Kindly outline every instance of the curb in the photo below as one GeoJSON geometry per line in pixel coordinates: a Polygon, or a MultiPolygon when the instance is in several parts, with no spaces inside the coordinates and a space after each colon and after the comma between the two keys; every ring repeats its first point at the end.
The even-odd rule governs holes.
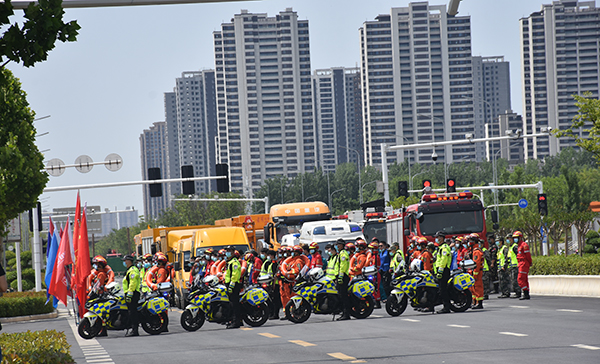
{"type": "Polygon", "coordinates": [[[31,315],[14,317],[0,318],[0,323],[9,323],[20,322],[37,320],[50,319],[57,318],[58,316],[58,312],[56,309],[55,311],[47,314],[31,315]]]}
{"type": "Polygon", "coordinates": [[[590,297],[600,298],[600,276],[580,276],[554,275],[542,276],[536,275],[534,276],[529,276],[530,289],[532,294],[552,296],[590,297]]]}

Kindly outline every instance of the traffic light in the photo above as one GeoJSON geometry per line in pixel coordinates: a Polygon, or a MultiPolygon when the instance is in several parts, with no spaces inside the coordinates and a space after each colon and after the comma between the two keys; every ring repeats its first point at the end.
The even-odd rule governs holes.
{"type": "Polygon", "coordinates": [[[546,194],[538,194],[538,199],[537,197],[538,205],[538,210],[540,215],[544,216],[548,214],[548,209],[547,198],[546,194]]]}
{"type": "Polygon", "coordinates": [[[402,196],[407,198],[409,197],[408,186],[408,182],[406,181],[398,181],[398,196],[402,196]]]}
{"type": "MultiPolygon", "coordinates": [[[[182,182],[182,193],[185,195],[195,195],[195,182],[193,181],[184,181],[186,182],[182,182]]],[[[181,177],[184,178],[190,178],[194,177],[193,165],[184,165],[182,166],[181,167],[181,177]]]]}
{"type": "MultiPolygon", "coordinates": [[[[150,197],[158,197],[162,196],[162,184],[160,183],[149,184],[150,193],[150,197]]],[[[148,168],[148,179],[151,180],[160,180],[161,178],[160,168],[155,167],[153,168],[148,168]]]]}
{"type": "Polygon", "coordinates": [[[230,191],[229,180],[228,164],[216,164],[216,175],[219,176],[226,176],[226,178],[223,178],[217,179],[217,192],[222,193],[226,193],[230,191]]]}
{"type": "Polygon", "coordinates": [[[446,184],[446,192],[450,193],[455,192],[456,192],[456,183],[455,179],[447,179],[446,184]]]}
{"type": "Polygon", "coordinates": [[[430,187],[432,187],[431,180],[430,180],[427,179],[422,181],[423,188],[430,187]]]}

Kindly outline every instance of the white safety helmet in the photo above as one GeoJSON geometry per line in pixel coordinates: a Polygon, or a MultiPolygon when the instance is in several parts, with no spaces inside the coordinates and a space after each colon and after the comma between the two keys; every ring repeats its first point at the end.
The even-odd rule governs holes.
{"type": "Polygon", "coordinates": [[[206,276],[203,280],[204,283],[212,287],[214,287],[218,285],[219,283],[219,278],[215,275],[208,275],[210,276],[206,276]]]}
{"type": "Polygon", "coordinates": [[[421,260],[420,259],[416,259],[412,261],[410,265],[410,271],[414,272],[418,272],[422,271],[423,264],[421,260]]]}
{"type": "Polygon", "coordinates": [[[308,272],[308,276],[311,277],[312,280],[317,281],[322,278],[325,274],[323,270],[323,269],[316,267],[318,268],[313,268],[308,272]]]}

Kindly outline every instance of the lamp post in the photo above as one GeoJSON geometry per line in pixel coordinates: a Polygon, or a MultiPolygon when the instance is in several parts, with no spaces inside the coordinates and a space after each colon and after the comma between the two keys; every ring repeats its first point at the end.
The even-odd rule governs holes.
{"type": "MultiPolygon", "coordinates": [[[[361,174],[360,159],[360,155],[358,151],[352,148],[347,147],[343,146],[340,145],[339,147],[355,152],[357,156],[358,175],[359,181],[359,187],[361,184],[361,174]]],[[[361,205],[363,202],[362,189],[359,189],[359,199],[361,205]]]]}
{"type": "Polygon", "coordinates": [[[333,212],[333,208],[332,204],[333,200],[333,195],[338,192],[342,191],[346,188],[340,188],[342,189],[335,190],[335,191],[331,193],[330,198],[331,203],[330,207],[332,212],[333,212]]]}
{"type": "MultiPolygon", "coordinates": [[[[493,182],[496,187],[498,185],[497,166],[497,155],[503,150],[519,144],[520,143],[512,143],[514,144],[509,144],[505,147],[501,148],[493,154],[492,162],[493,166],[493,182]]],[[[498,205],[498,189],[494,190],[494,205],[498,205]]]]}
{"type": "MultiPolygon", "coordinates": [[[[488,109],[484,109],[484,122],[485,132],[484,137],[486,138],[490,137],[489,134],[487,124],[488,126],[487,119],[487,110],[490,110],[490,114],[491,116],[492,112],[493,109],[491,105],[487,100],[483,99],[480,100],[485,103],[487,105],[488,109]]],[[[488,161],[493,158],[490,158],[490,141],[486,142],[486,156],[488,160],[488,161]]],[[[474,97],[469,97],[465,95],[463,95],[458,98],[465,99],[469,99],[473,101],[475,101],[474,97]]],[[[493,124],[493,117],[491,122],[488,124],[493,124]]]]}
{"type": "Polygon", "coordinates": [[[420,172],[416,174],[412,177],[413,180],[411,180],[411,185],[414,185],[414,181],[413,181],[415,176],[421,175],[429,171],[423,171],[421,172],[420,172]]]}
{"type": "MultiPolygon", "coordinates": [[[[408,166],[408,171],[409,185],[409,189],[412,189],[411,176],[411,167],[410,160],[411,162],[410,151],[409,153],[407,162],[408,166]]],[[[383,133],[386,135],[401,137],[404,141],[408,143],[409,141],[406,137],[395,134],[389,133],[383,133]]]]}
{"type": "Polygon", "coordinates": [[[319,195],[313,195],[308,197],[304,200],[303,201],[305,202],[309,200],[314,197],[316,197],[319,195]]]}

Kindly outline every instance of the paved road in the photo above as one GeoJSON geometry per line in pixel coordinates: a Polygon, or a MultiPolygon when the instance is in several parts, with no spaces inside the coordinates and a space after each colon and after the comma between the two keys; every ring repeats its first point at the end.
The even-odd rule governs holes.
{"type": "Polygon", "coordinates": [[[383,310],[376,310],[369,319],[333,322],[330,316],[314,315],[304,324],[295,325],[286,321],[268,321],[263,327],[228,330],[219,324],[206,323],[199,331],[191,333],[182,329],[179,323],[180,311],[175,309],[170,312],[170,332],[153,337],[143,333],[137,338],[124,338],[124,332],[109,331],[109,336],[92,340],[81,340],[73,329],[72,320],[65,317],[35,322],[4,324],[4,332],[11,332],[52,328],[65,332],[72,347],[71,352],[77,363],[104,364],[159,363],[184,362],[303,363],[343,362],[392,363],[531,363],[600,363],[600,298],[536,297],[529,301],[509,299],[499,300],[494,297],[485,303],[485,310],[457,314],[437,315],[417,313],[410,308],[400,317],[392,318],[383,310]]]}

